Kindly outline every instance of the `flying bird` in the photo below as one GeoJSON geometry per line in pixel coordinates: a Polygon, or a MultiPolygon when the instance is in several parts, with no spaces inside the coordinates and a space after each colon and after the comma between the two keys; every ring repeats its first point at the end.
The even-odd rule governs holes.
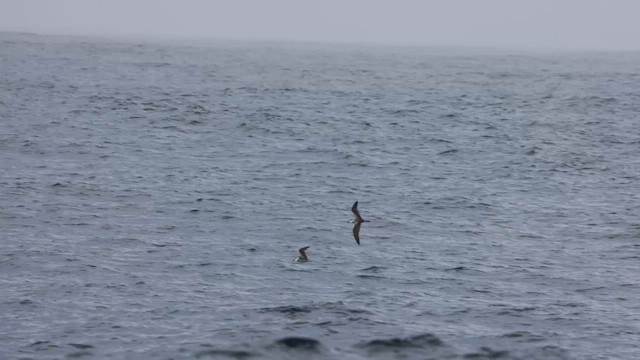
{"type": "Polygon", "coordinates": [[[309,261],[310,261],[306,254],[305,250],[306,250],[310,247],[308,246],[304,247],[299,249],[300,256],[296,257],[294,260],[294,262],[303,263],[309,261]]]}
{"type": "Polygon", "coordinates": [[[357,201],[353,204],[352,209],[351,209],[354,215],[353,224],[354,222],[353,233],[354,237],[357,244],[360,245],[360,241],[359,234],[361,226],[363,222],[370,222],[367,220],[365,220],[361,217],[357,207],[358,205],[358,201],[357,201]]]}

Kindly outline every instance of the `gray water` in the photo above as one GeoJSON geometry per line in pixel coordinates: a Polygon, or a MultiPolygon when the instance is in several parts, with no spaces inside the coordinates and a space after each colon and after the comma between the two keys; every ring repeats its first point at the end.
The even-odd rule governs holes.
{"type": "Polygon", "coordinates": [[[0,359],[102,358],[107,359],[634,359],[640,358],[640,196],[640,53],[525,53],[483,50],[299,44],[136,42],[3,33],[0,42],[0,359]],[[353,240],[350,207],[357,200],[364,219],[360,247],[353,240]],[[301,246],[310,246],[308,264],[292,263],[301,246]]]}

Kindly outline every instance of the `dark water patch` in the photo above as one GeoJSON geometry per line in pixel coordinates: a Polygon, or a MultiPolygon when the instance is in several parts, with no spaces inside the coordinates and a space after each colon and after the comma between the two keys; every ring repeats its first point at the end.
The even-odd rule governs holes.
{"type": "Polygon", "coordinates": [[[380,272],[388,268],[384,267],[385,266],[371,266],[360,270],[361,271],[371,272],[376,273],[380,272]]]}
{"type": "Polygon", "coordinates": [[[522,352],[522,356],[520,358],[526,359],[537,360],[573,360],[580,359],[570,355],[570,352],[565,349],[561,348],[557,346],[550,345],[546,345],[528,350],[522,352]]]}
{"type": "Polygon", "coordinates": [[[466,269],[466,267],[462,266],[457,266],[459,267],[449,268],[445,269],[445,271],[461,271],[466,269]]]}
{"type": "Polygon", "coordinates": [[[393,338],[372,340],[358,345],[358,347],[365,349],[372,353],[395,352],[407,349],[420,349],[424,350],[444,346],[444,344],[440,338],[428,333],[402,338],[397,337],[393,338]]]}
{"type": "Polygon", "coordinates": [[[154,242],[150,244],[155,247],[162,247],[160,248],[171,246],[180,246],[179,244],[175,243],[158,243],[154,242]]]}
{"type": "Polygon", "coordinates": [[[85,344],[73,343],[69,343],[68,345],[78,349],[83,349],[81,350],[88,349],[94,348],[94,346],[93,345],[85,344]]]}
{"type": "Polygon", "coordinates": [[[187,133],[187,131],[177,126],[173,125],[170,125],[166,126],[161,126],[160,128],[164,130],[168,130],[183,133],[187,133]]]}
{"type": "Polygon", "coordinates": [[[37,341],[35,342],[30,344],[29,346],[35,348],[36,351],[43,351],[47,350],[51,348],[58,348],[61,346],[52,343],[49,341],[37,341]]]}
{"type": "Polygon", "coordinates": [[[155,62],[147,61],[145,62],[135,62],[131,64],[135,66],[143,68],[155,68],[168,67],[172,65],[171,63],[167,62],[155,62]]]}
{"type": "Polygon", "coordinates": [[[474,288],[476,289],[472,289],[473,292],[487,294],[492,292],[490,290],[482,289],[474,288]]]}
{"type": "Polygon", "coordinates": [[[558,306],[572,308],[584,307],[587,306],[583,303],[571,302],[556,302],[558,303],[553,303],[553,305],[558,306]]]}
{"type": "Polygon", "coordinates": [[[304,337],[285,337],[274,342],[273,345],[285,349],[290,350],[310,352],[314,352],[318,353],[323,350],[323,346],[320,341],[312,338],[304,337]]]}
{"type": "Polygon", "coordinates": [[[430,142],[439,143],[453,143],[453,141],[447,139],[437,138],[433,138],[429,139],[430,142]]]}
{"type": "Polygon", "coordinates": [[[575,106],[589,106],[589,105],[598,107],[602,107],[607,106],[614,105],[619,101],[613,97],[589,96],[573,96],[568,99],[571,104],[575,106]]]}
{"type": "Polygon", "coordinates": [[[346,315],[367,314],[373,314],[368,310],[347,307],[340,303],[330,303],[326,305],[325,304],[324,309],[332,312],[338,314],[346,315]]]}
{"type": "Polygon", "coordinates": [[[66,358],[72,359],[81,358],[89,358],[95,355],[91,352],[87,351],[81,351],[79,352],[75,352],[67,354],[66,358]]]}
{"type": "Polygon", "coordinates": [[[259,353],[252,352],[244,350],[235,350],[213,349],[209,349],[207,350],[203,350],[196,353],[195,357],[199,359],[204,358],[210,358],[217,359],[221,358],[236,359],[240,360],[260,356],[259,353]]]}
{"type": "Polygon", "coordinates": [[[546,340],[545,336],[536,335],[526,331],[515,331],[517,332],[512,332],[504,334],[503,337],[508,338],[514,339],[519,342],[541,342],[546,340]]]}
{"type": "Polygon", "coordinates": [[[171,106],[147,106],[142,109],[142,110],[146,112],[173,112],[179,110],[175,107],[171,106]]]}
{"type": "Polygon", "coordinates": [[[294,316],[300,314],[304,314],[309,313],[313,310],[311,307],[303,306],[278,306],[280,307],[269,308],[265,308],[261,309],[261,311],[266,312],[275,312],[285,314],[290,316],[294,316]]]}
{"type": "MultiPolygon", "coordinates": [[[[544,239],[545,237],[541,235],[537,234],[528,233],[524,233],[522,234],[518,234],[517,238],[530,239],[544,239]]],[[[522,259],[525,260],[530,260],[528,259],[522,259]]]]}
{"type": "Polygon", "coordinates": [[[503,316],[507,315],[514,316],[522,316],[521,312],[522,313],[527,312],[533,312],[537,310],[539,310],[535,307],[510,307],[512,308],[505,309],[501,311],[497,312],[497,315],[503,316]]]}
{"type": "Polygon", "coordinates": [[[620,284],[621,287],[628,288],[640,288],[640,283],[623,283],[625,284],[620,284]]]}
{"type": "Polygon", "coordinates": [[[268,308],[263,308],[259,310],[260,312],[271,313],[280,313],[290,317],[304,316],[311,313],[316,313],[335,314],[347,316],[367,314],[372,314],[367,310],[357,308],[347,307],[341,302],[328,302],[326,303],[318,303],[309,305],[301,306],[288,305],[268,308]]]}
{"type": "MultiPolygon", "coordinates": [[[[460,229],[462,230],[456,230],[453,232],[460,233],[475,236],[477,236],[483,234],[483,232],[478,230],[464,229],[460,229]]],[[[469,208],[474,208],[473,206],[469,206],[469,208]]]]}
{"type": "Polygon", "coordinates": [[[401,283],[406,284],[415,285],[419,285],[432,284],[432,281],[425,280],[421,279],[410,279],[406,280],[402,280],[401,283]]]}
{"type": "Polygon", "coordinates": [[[509,357],[509,352],[504,350],[494,350],[488,347],[482,347],[479,351],[463,355],[463,359],[476,359],[480,360],[485,359],[503,359],[509,357]]]}
{"type": "Polygon", "coordinates": [[[374,275],[365,274],[361,274],[356,276],[359,278],[366,279],[384,279],[387,277],[374,275]]]}
{"type": "Polygon", "coordinates": [[[602,290],[606,289],[606,287],[600,286],[599,287],[585,288],[576,289],[575,292],[580,293],[584,293],[589,292],[602,290]]]}
{"type": "Polygon", "coordinates": [[[438,153],[438,155],[445,155],[457,153],[460,150],[454,149],[448,149],[450,150],[446,150],[438,153]]]}
{"type": "Polygon", "coordinates": [[[255,87],[251,86],[244,86],[237,88],[237,90],[241,90],[246,91],[246,92],[251,94],[255,94],[259,92],[259,89],[255,87]]]}
{"type": "Polygon", "coordinates": [[[188,113],[192,113],[198,115],[203,115],[211,113],[211,111],[207,109],[203,106],[199,104],[192,104],[187,107],[187,111],[188,113]]]}

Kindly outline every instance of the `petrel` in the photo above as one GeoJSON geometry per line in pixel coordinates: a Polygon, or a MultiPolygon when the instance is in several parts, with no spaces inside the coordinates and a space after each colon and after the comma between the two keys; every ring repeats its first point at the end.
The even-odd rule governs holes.
{"type": "Polygon", "coordinates": [[[301,263],[309,261],[305,251],[306,250],[310,247],[308,246],[304,247],[299,249],[300,256],[299,256],[294,259],[294,263],[295,262],[301,263]]]}
{"type": "Polygon", "coordinates": [[[369,222],[368,220],[364,220],[360,215],[357,207],[358,205],[358,201],[357,201],[353,204],[352,209],[351,209],[354,215],[353,224],[354,222],[353,233],[354,237],[357,244],[360,245],[360,241],[359,236],[360,229],[363,222],[369,222]]]}

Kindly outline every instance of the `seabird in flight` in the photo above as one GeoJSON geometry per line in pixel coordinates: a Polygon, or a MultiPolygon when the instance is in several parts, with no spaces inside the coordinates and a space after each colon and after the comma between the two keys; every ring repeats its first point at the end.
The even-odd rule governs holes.
{"type": "Polygon", "coordinates": [[[354,222],[353,233],[354,237],[357,244],[360,245],[360,241],[359,236],[360,229],[363,222],[369,222],[368,220],[364,220],[360,215],[357,207],[358,205],[358,201],[357,201],[353,204],[352,209],[351,209],[354,215],[353,224],[354,222]]]}

